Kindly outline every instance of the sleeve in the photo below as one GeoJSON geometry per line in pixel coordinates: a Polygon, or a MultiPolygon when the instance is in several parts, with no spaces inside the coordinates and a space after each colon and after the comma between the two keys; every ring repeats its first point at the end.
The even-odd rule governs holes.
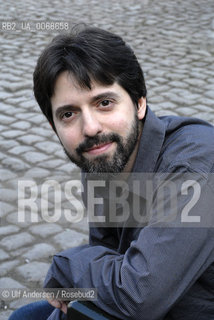
{"type": "Polygon", "coordinates": [[[64,319],[63,315],[64,315],[61,310],[60,310],[56,308],[54,310],[47,319],[48,320],[59,320],[64,319]]]}
{"type": "MultiPolygon", "coordinates": [[[[148,225],[140,230],[138,238],[131,243],[125,254],[119,254],[116,250],[100,245],[91,245],[70,249],[56,255],[46,278],[46,286],[57,284],[63,287],[92,288],[97,288],[98,301],[93,302],[100,308],[120,319],[138,319],[140,314],[144,320],[161,320],[172,307],[187,291],[214,260],[214,245],[213,228],[205,227],[200,225],[196,227],[180,221],[182,212],[192,200],[194,195],[190,192],[181,192],[176,194],[177,200],[177,207],[172,209],[168,196],[164,196],[164,209],[166,213],[163,219],[154,219],[153,215],[148,225]]],[[[191,211],[192,217],[200,214],[204,217],[212,211],[213,201],[213,191],[206,179],[202,179],[203,188],[200,194],[200,200],[196,203],[191,211]]],[[[176,176],[169,181],[180,185],[180,180],[176,176]]],[[[153,201],[153,206],[157,201],[157,193],[153,201]]],[[[152,209],[157,211],[157,206],[152,209]]]]}
{"type": "Polygon", "coordinates": [[[99,227],[99,228],[94,227],[90,227],[89,236],[89,241],[90,245],[103,245],[103,246],[117,250],[117,249],[119,245],[117,230],[116,228],[99,227]]]}

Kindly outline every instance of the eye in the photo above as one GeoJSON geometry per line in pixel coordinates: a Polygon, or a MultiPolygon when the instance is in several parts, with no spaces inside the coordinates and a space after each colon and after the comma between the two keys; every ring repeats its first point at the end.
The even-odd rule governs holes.
{"type": "Polygon", "coordinates": [[[110,102],[109,100],[103,100],[101,103],[102,106],[108,106],[110,102]]]}
{"type": "Polygon", "coordinates": [[[76,114],[76,112],[68,111],[63,113],[62,112],[61,119],[66,121],[67,120],[71,120],[75,118],[76,114]]]}
{"type": "Polygon", "coordinates": [[[69,118],[73,116],[74,115],[73,112],[65,112],[62,116],[62,118],[69,118]]]}
{"type": "Polygon", "coordinates": [[[107,107],[111,107],[113,103],[113,102],[107,99],[106,99],[102,101],[101,101],[99,105],[99,106],[104,108],[107,107]]]}

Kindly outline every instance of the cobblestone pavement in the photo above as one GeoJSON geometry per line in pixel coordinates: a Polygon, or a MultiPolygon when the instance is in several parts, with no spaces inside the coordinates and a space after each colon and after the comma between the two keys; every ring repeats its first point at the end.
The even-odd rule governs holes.
{"type": "MultiPolygon", "coordinates": [[[[22,216],[18,214],[17,190],[18,181],[25,180],[34,181],[33,197],[37,188],[39,193],[45,181],[56,179],[59,183],[59,188],[63,188],[63,182],[74,174],[79,178],[79,171],[66,158],[52,130],[34,100],[32,89],[32,73],[38,56],[42,49],[58,30],[51,31],[43,24],[37,24],[35,28],[28,30],[28,23],[53,21],[74,23],[85,22],[120,34],[134,49],[143,67],[148,89],[149,106],[160,115],[171,114],[177,115],[196,116],[214,123],[213,99],[214,95],[214,0],[176,0],[121,0],[117,1],[77,0],[17,1],[10,0],[0,2],[0,13],[1,26],[0,35],[0,59],[1,63],[0,82],[0,157],[1,161],[0,176],[1,183],[0,270],[0,288],[40,287],[54,253],[63,249],[88,242],[88,232],[86,218],[77,223],[68,222],[62,214],[59,219],[41,213],[47,202],[47,195],[42,188],[43,201],[34,207],[32,216],[28,213],[21,223],[22,216]],[[11,21],[16,24],[5,26],[4,21],[11,21]]],[[[1,302],[0,320],[6,320],[13,309],[26,303],[23,298],[5,304],[1,302]]],[[[81,198],[79,189],[73,196],[76,201],[81,198]]],[[[49,203],[49,213],[55,204],[53,198],[49,203]]]]}

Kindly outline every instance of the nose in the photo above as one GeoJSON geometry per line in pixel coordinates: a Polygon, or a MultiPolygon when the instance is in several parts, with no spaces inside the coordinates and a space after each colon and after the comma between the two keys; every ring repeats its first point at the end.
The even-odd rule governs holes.
{"type": "Polygon", "coordinates": [[[93,111],[86,110],[82,115],[82,129],[83,135],[88,137],[92,137],[96,135],[102,131],[102,126],[98,118],[98,116],[93,113],[93,111]]]}

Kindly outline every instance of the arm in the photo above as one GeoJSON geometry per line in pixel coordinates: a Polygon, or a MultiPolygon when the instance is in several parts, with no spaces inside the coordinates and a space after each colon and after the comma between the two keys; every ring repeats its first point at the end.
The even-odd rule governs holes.
{"type": "MultiPolygon", "coordinates": [[[[105,311],[121,319],[137,319],[139,314],[143,315],[145,320],[161,319],[168,311],[187,291],[206,269],[213,260],[213,233],[212,229],[204,228],[189,228],[173,227],[172,223],[167,221],[159,228],[159,222],[152,223],[140,231],[137,239],[132,242],[125,254],[120,254],[115,250],[99,245],[93,245],[70,249],[55,256],[53,262],[46,279],[46,286],[52,286],[57,283],[64,287],[83,287],[87,288],[94,287],[98,289],[98,300],[96,304],[105,311]]],[[[206,200],[213,200],[213,192],[208,185],[203,192],[210,194],[205,198],[201,199],[207,203],[200,203],[199,206],[210,211],[213,205],[206,200]]],[[[179,204],[181,207],[183,196],[179,195],[179,204]]]]}

